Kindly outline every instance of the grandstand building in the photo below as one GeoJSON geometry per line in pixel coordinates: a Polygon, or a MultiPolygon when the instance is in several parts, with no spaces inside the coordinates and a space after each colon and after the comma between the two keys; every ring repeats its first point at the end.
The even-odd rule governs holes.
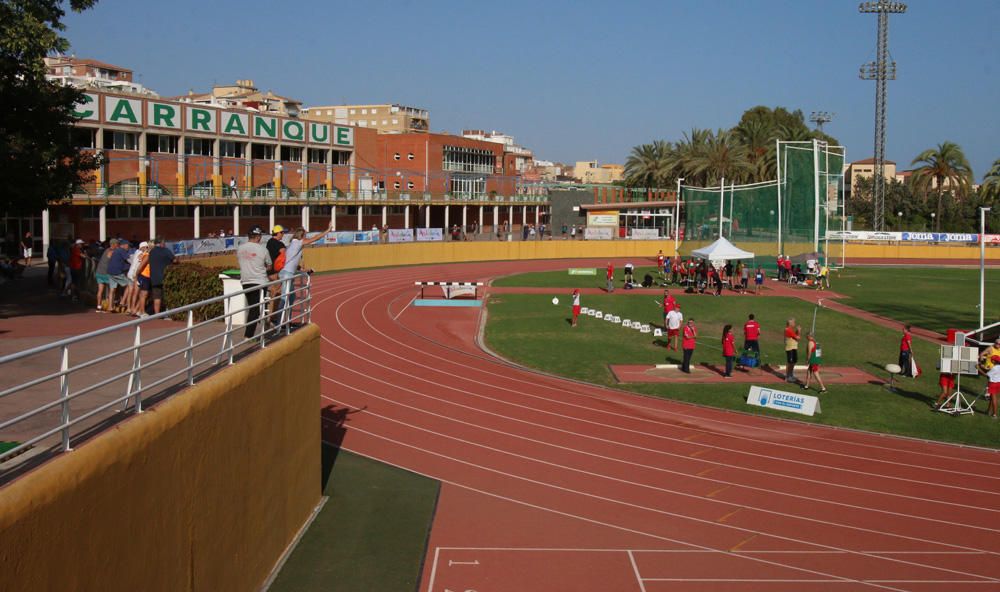
{"type": "Polygon", "coordinates": [[[8,228],[34,231],[43,249],[53,237],[107,238],[115,236],[147,238],[158,234],[170,239],[204,237],[214,232],[245,233],[251,225],[323,227],[332,219],[339,230],[369,229],[374,226],[394,228],[437,227],[475,223],[488,230],[502,221],[516,225],[545,217],[546,196],[526,194],[501,144],[449,135],[424,133],[377,134],[375,130],[312,120],[227,103],[225,97],[186,97],[176,100],[88,89],[75,115],[80,119],[72,135],[79,148],[102,154],[102,164],[91,179],[76,188],[70,201],[54,205],[37,217],[7,223],[8,228]]]}

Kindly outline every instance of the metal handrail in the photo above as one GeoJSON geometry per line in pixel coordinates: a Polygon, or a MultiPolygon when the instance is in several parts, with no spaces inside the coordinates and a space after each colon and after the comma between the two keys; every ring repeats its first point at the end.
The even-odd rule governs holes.
{"type": "MultiPolygon", "coordinates": [[[[121,404],[121,412],[131,408],[134,413],[143,412],[143,401],[158,395],[170,395],[170,390],[195,384],[196,378],[210,368],[233,364],[237,353],[266,347],[269,342],[288,334],[296,327],[310,322],[312,304],[311,279],[308,274],[298,273],[291,277],[271,281],[145,317],[0,357],[0,372],[40,355],[60,353],[59,369],[0,390],[0,404],[47,382],[58,381],[57,396],[18,414],[0,418],[0,441],[5,439],[3,431],[28,421],[56,408],[61,410],[59,421],[33,429],[30,436],[0,455],[1,464],[58,434],[62,437],[59,445],[51,448],[52,453],[72,450],[73,440],[83,435],[73,429],[121,404]],[[87,343],[93,348],[94,341],[122,332],[134,334],[133,344],[70,366],[70,349],[87,343]],[[143,327],[183,314],[188,321],[183,326],[143,340],[143,327]],[[120,362],[87,384],[71,390],[71,382],[79,384],[79,373],[84,370],[101,370],[131,353],[133,362],[120,372],[120,362]],[[258,311],[259,336],[243,337],[244,327],[235,318],[251,311],[256,307],[258,311]],[[142,360],[142,349],[181,338],[185,344],[151,359],[142,360]],[[208,305],[223,303],[224,313],[195,323],[193,312],[208,305]],[[73,415],[71,404],[88,396],[103,396],[91,410],[73,415]],[[142,383],[143,372],[158,367],[167,366],[167,374],[147,383],[142,383]],[[245,305],[246,294],[260,292],[260,304],[245,305]],[[214,343],[220,344],[200,359],[194,351],[214,343]],[[215,326],[220,330],[195,336],[195,331],[215,326]],[[127,381],[124,393],[114,388],[114,382],[127,381]],[[273,311],[269,308],[272,290],[277,298],[273,311]],[[241,340],[233,337],[237,331],[241,333],[241,340]],[[175,369],[167,365],[179,360],[175,369]]],[[[0,476],[14,469],[18,463],[13,466],[0,465],[0,476]]],[[[94,429],[90,426],[81,428],[81,432],[94,429]]]]}

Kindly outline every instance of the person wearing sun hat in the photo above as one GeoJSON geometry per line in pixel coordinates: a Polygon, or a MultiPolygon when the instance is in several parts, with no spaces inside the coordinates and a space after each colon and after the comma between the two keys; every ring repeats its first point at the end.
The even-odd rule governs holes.
{"type": "Polygon", "coordinates": [[[241,275],[240,280],[244,289],[251,290],[245,293],[247,305],[244,335],[245,339],[251,339],[255,334],[260,313],[259,303],[262,297],[262,290],[251,289],[268,282],[267,271],[273,263],[266,248],[259,243],[264,233],[259,226],[254,226],[248,233],[248,241],[240,245],[237,250],[237,259],[239,263],[241,275]]]}

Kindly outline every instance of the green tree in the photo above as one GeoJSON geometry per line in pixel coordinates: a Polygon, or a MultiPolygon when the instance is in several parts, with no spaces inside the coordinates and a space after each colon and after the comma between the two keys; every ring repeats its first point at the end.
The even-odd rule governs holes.
{"type": "MultiPolygon", "coordinates": [[[[74,119],[72,112],[84,94],[77,89],[60,86],[46,80],[44,59],[49,53],[66,51],[69,43],[57,33],[63,30],[64,2],[56,0],[0,0],[0,105],[0,186],[0,210],[16,215],[39,211],[50,202],[70,197],[73,186],[88,178],[97,165],[96,158],[82,153],[73,146],[71,135],[74,119]]],[[[81,11],[92,7],[97,0],[69,0],[71,10],[81,11]]]]}
{"type": "Polygon", "coordinates": [[[669,142],[658,140],[650,144],[644,144],[633,148],[625,164],[625,173],[626,185],[632,187],[644,187],[648,188],[666,186],[669,182],[671,155],[673,148],[669,142]]]}
{"type": "Polygon", "coordinates": [[[912,161],[911,165],[921,164],[913,171],[912,182],[915,190],[927,198],[933,188],[937,196],[936,230],[940,230],[943,219],[944,196],[946,192],[960,199],[966,196],[971,185],[972,173],[971,167],[960,146],[947,140],[934,148],[923,151],[912,161]]]}
{"type": "Polygon", "coordinates": [[[1000,159],[996,159],[993,163],[986,175],[980,188],[980,196],[985,205],[995,204],[1000,198],[1000,159]]]}

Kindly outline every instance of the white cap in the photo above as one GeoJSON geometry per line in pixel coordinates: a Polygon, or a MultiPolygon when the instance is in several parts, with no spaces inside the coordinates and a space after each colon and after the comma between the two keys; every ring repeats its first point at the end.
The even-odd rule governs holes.
{"type": "Polygon", "coordinates": [[[139,245],[139,248],[147,248],[149,247],[149,243],[145,241],[141,241],[139,245]]]}

